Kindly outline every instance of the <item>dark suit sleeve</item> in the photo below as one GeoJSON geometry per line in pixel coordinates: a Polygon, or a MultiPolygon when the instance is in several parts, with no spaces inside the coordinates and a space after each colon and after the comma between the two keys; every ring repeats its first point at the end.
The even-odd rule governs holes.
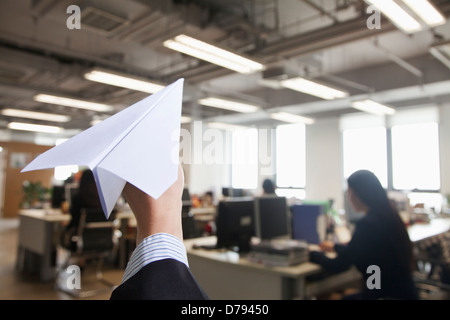
{"type": "Polygon", "coordinates": [[[174,259],[165,259],[148,264],[114,290],[111,296],[111,300],[204,300],[209,298],[201,288],[186,265],[174,259]]]}

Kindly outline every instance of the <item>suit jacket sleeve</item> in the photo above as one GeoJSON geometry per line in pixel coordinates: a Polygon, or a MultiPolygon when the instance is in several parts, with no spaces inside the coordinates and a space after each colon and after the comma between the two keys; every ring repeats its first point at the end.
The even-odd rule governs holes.
{"type": "Polygon", "coordinates": [[[111,298],[113,300],[121,299],[122,300],[203,300],[208,298],[195,279],[186,265],[174,259],[164,259],[148,264],[129,279],[123,283],[113,291],[111,298]]]}
{"type": "Polygon", "coordinates": [[[186,250],[182,241],[171,235],[163,233],[150,236],[142,241],[135,249],[127,265],[122,282],[112,293],[111,299],[132,300],[148,300],[152,299],[163,300],[191,300],[208,299],[207,295],[203,291],[190,271],[187,259],[186,250]]]}

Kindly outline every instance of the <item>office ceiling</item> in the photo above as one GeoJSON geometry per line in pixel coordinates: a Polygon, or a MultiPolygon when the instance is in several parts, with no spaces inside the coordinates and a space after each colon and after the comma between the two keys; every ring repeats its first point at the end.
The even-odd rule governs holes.
{"type": "MultiPolygon", "coordinates": [[[[63,124],[67,135],[88,128],[92,119],[103,119],[148,95],[144,93],[89,81],[82,76],[89,68],[100,67],[169,84],[181,77],[185,78],[183,114],[199,120],[218,121],[247,125],[265,126],[275,124],[268,115],[269,111],[282,110],[318,119],[356,111],[349,106],[353,99],[369,97],[397,108],[450,101],[450,70],[429,53],[429,48],[438,41],[450,40],[450,23],[409,35],[400,31],[384,18],[380,29],[368,29],[366,23],[370,15],[365,12],[367,5],[363,0],[165,0],[1,0],[0,8],[0,109],[11,108],[70,115],[72,120],[63,124]],[[162,45],[165,39],[184,33],[246,55],[264,64],[266,71],[245,75],[169,50],[162,45]],[[261,84],[261,80],[274,75],[279,68],[292,75],[303,75],[335,85],[350,92],[349,98],[328,101],[288,89],[274,89],[261,84]],[[32,97],[39,93],[49,93],[115,105],[114,111],[102,113],[36,102],[32,97]],[[249,114],[237,113],[199,105],[197,99],[212,94],[262,105],[262,110],[249,114]],[[79,5],[83,16],[80,30],[67,28],[66,22],[70,14],[65,12],[69,5],[79,5]],[[84,16],[91,12],[90,20],[84,16]]],[[[14,121],[54,124],[48,121],[27,120],[0,115],[0,129],[6,128],[7,122],[14,121]]],[[[450,2],[446,0],[432,1],[447,18],[450,14],[450,2]]]]}

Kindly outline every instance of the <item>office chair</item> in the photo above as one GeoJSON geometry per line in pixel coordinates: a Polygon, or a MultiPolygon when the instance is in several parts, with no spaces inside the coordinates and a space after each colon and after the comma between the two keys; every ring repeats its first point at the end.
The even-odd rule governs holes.
{"type": "Polygon", "coordinates": [[[80,222],[76,234],[72,239],[76,242],[76,247],[74,251],[70,251],[65,261],[59,269],[56,284],[56,288],[78,298],[82,298],[90,296],[114,289],[116,285],[104,279],[103,274],[103,263],[106,258],[117,252],[118,242],[118,238],[121,236],[115,218],[115,212],[113,212],[107,221],[101,209],[89,209],[83,208],[81,212],[80,222]],[[74,258],[77,262],[82,259],[89,260],[97,260],[96,269],[96,279],[108,288],[90,290],[74,289],[70,289],[64,281],[64,274],[74,258]]]}
{"type": "Polygon", "coordinates": [[[420,298],[425,300],[430,299],[436,299],[443,296],[445,300],[450,298],[450,231],[446,232],[430,238],[425,239],[415,244],[414,250],[417,269],[413,273],[416,286],[420,298]]]}

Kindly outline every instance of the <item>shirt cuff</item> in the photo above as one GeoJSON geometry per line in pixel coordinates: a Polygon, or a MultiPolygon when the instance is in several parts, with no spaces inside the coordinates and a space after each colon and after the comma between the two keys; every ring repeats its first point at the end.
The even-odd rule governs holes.
{"type": "Polygon", "coordinates": [[[123,276],[122,283],[126,281],[148,264],[157,261],[165,259],[173,259],[183,263],[189,268],[186,252],[186,249],[182,241],[178,238],[172,235],[165,233],[157,233],[146,238],[140,243],[138,245],[133,252],[128,263],[123,276]]]}

